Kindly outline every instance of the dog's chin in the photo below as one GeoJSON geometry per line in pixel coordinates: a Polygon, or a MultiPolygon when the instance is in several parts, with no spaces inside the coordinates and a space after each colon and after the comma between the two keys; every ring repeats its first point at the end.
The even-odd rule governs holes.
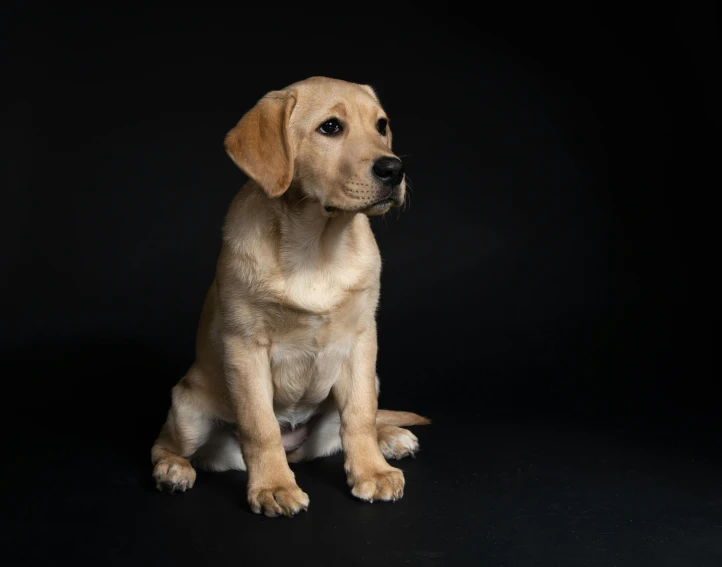
{"type": "Polygon", "coordinates": [[[389,211],[393,207],[402,205],[398,200],[392,197],[389,197],[373,204],[368,207],[363,209],[359,211],[368,216],[375,216],[384,214],[389,211]]]}
{"type": "Polygon", "coordinates": [[[371,204],[360,207],[346,206],[348,207],[326,206],[324,208],[325,213],[332,215],[336,213],[360,213],[369,216],[376,216],[384,214],[394,207],[398,207],[402,205],[403,201],[389,197],[371,204]]]}
{"type": "Polygon", "coordinates": [[[353,213],[360,213],[369,216],[376,216],[386,214],[391,208],[403,206],[404,198],[403,193],[395,191],[392,195],[374,202],[370,205],[366,204],[359,206],[352,204],[345,206],[334,206],[328,205],[323,208],[327,214],[332,214],[340,212],[353,213]]]}

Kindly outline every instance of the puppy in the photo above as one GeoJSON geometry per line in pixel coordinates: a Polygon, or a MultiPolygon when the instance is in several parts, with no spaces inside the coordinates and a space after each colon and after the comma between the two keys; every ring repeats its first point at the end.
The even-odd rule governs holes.
{"type": "Polygon", "coordinates": [[[247,496],[251,511],[269,516],[292,515],[308,507],[309,498],[298,486],[288,463],[329,455],[343,449],[345,468],[353,496],[366,501],[395,501],[403,496],[405,480],[402,471],[389,465],[384,457],[398,460],[419,450],[417,437],[402,426],[430,423],[414,413],[378,410],[377,339],[375,315],[379,298],[381,258],[368,218],[404,204],[406,186],[402,162],[392,152],[390,123],[371,86],[314,76],[263,96],[225,137],[225,151],[250,180],[231,202],[223,227],[222,246],[214,277],[201,312],[194,363],[172,391],[172,403],[165,423],[152,449],[153,474],[158,488],[181,492],[193,486],[197,474],[189,461],[206,470],[240,469],[248,472],[247,496]]]}

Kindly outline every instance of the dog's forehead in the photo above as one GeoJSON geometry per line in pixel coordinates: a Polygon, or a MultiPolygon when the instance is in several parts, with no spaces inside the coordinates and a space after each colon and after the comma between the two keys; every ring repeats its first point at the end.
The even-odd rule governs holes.
{"type": "Polygon", "coordinates": [[[307,113],[315,117],[326,114],[334,114],[344,118],[354,114],[364,115],[376,115],[384,111],[370,88],[359,84],[333,79],[318,78],[305,81],[292,86],[297,93],[297,105],[307,113]]]}

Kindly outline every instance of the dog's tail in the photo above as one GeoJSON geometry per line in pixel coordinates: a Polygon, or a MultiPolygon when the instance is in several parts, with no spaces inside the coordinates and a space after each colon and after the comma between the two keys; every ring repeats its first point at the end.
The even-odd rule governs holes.
{"type": "Polygon", "coordinates": [[[414,413],[402,411],[378,410],[376,421],[377,425],[410,426],[431,424],[430,420],[424,417],[414,413]]]}

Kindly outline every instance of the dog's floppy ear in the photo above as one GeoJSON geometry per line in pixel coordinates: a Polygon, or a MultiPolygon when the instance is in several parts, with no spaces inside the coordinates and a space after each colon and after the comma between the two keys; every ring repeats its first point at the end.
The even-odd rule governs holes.
{"type": "Polygon", "coordinates": [[[270,198],[277,197],[283,194],[289,187],[293,178],[294,169],[293,162],[294,157],[290,139],[289,126],[290,117],[296,103],[296,97],[290,91],[273,91],[264,96],[255,106],[244,115],[238,123],[225,137],[224,148],[236,165],[261,186],[270,198]]]}

